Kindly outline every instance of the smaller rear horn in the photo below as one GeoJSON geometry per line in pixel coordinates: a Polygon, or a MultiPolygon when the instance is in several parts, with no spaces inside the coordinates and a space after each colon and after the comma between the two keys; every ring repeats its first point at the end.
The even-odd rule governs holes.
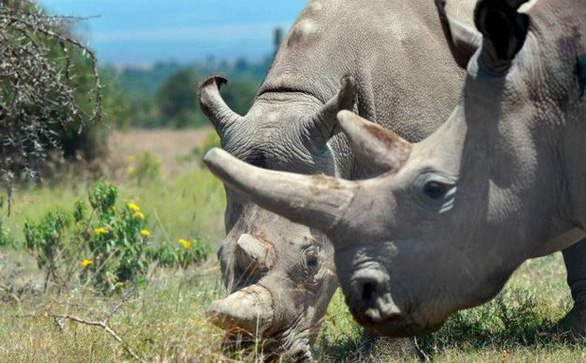
{"type": "Polygon", "coordinates": [[[276,257],[274,247],[270,242],[267,242],[257,238],[249,234],[244,234],[237,240],[236,257],[238,262],[242,268],[249,272],[260,271],[265,272],[271,269],[274,265],[276,261],[276,257]]]}
{"type": "Polygon", "coordinates": [[[221,85],[225,84],[228,82],[226,78],[218,75],[212,75],[199,84],[199,100],[201,108],[205,115],[207,116],[220,136],[222,135],[228,127],[242,118],[242,117],[230,109],[223,99],[219,90],[221,85]]]}

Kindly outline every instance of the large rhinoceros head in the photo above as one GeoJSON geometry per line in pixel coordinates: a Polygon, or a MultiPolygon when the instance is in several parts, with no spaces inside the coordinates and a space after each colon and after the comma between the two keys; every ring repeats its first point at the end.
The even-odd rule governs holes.
{"type": "MultiPolygon", "coordinates": [[[[231,295],[213,303],[209,310],[213,322],[229,332],[243,332],[263,338],[265,350],[276,354],[285,351],[289,354],[309,356],[309,349],[318,326],[337,285],[333,262],[333,248],[324,235],[261,208],[247,200],[226,185],[227,202],[225,220],[227,235],[218,252],[224,283],[231,295]]],[[[227,81],[220,76],[211,76],[200,85],[200,101],[202,109],[207,115],[220,136],[222,147],[240,159],[256,166],[270,169],[292,171],[304,174],[322,173],[335,176],[337,167],[332,151],[327,144],[336,123],[336,113],[342,109],[352,109],[354,102],[354,82],[352,78],[344,79],[338,94],[324,104],[311,95],[298,92],[269,92],[258,95],[252,108],[246,116],[240,116],[231,111],[220,96],[219,86],[227,81]]]]}

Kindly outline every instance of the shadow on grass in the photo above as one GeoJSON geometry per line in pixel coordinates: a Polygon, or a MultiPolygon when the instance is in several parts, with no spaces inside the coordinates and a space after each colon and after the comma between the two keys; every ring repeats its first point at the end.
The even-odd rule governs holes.
{"type": "MultiPolygon", "coordinates": [[[[571,300],[561,300],[556,296],[549,296],[533,290],[508,288],[488,303],[476,308],[458,312],[449,319],[443,328],[436,333],[416,339],[416,346],[423,357],[429,360],[442,359],[445,355],[464,354],[480,355],[487,354],[507,354],[512,351],[524,351],[530,353],[541,351],[556,351],[560,349],[578,352],[586,346],[586,338],[574,338],[567,334],[553,334],[556,323],[570,308],[571,300]]],[[[349,316],[347,312],[340,313],[340,307],[334,307],[334,312],[328,312],[328,320],[325,324],[316,348],[316,357],[321,361],[352,362],[364,360],[361,348],[360,328],[352,321],[348,330],[349,316]],[[339,331],[350,331],[349,335],[339,331]]],[[[375,358],[369,359],[375,361],[413,361],[418,359],[407,348],[399,352],[391,351],[383,345],[374,349],[375,358]]]]}
{"type": "Polygon", "coordinates": [[[557,321],[568,311],[571,303],[567,301],[556,304],[546,297],[526,289],[507,289],[492,301],[478,308],[461,311],[453,315],[439,332],[418,339],[419,347],[424,354],[431,357],[438,353],[455,347],[466,350],[483,350],[487,349],[500,350],[515,348],[545,348],[555,346],[583,346],[586,342],[584,338],[573,338],[568,334],[562,334],[554,333],[557,321]]]}

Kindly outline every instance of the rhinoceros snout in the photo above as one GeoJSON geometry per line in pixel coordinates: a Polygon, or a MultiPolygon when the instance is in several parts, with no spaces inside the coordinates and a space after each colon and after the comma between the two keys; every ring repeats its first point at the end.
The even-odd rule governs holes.
{"type": "Polygon", "coordinates": [[[383,271],[377,268],[359,269],[352,277],[350,290],[346,294],[346,301],[354,315],[359,321],[368,325],[378,324],[384,321],[399,319],[404,315],[398,305],[394,302],[390,292],[388,275],[383,271]]]}

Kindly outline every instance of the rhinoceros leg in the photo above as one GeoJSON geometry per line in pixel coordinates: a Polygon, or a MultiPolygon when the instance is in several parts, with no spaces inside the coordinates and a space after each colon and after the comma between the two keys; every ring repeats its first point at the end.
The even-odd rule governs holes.
{"type": "Polygon", "coordinates": [[[560,321],[558,325],[560,330],[565,331],[571,331],[571,333],[586,336],[586,238],[563,251],[563,255],[567,271],[567,281],[571,291],[574,302],[574,306],[570,312],[560,321]]]}

